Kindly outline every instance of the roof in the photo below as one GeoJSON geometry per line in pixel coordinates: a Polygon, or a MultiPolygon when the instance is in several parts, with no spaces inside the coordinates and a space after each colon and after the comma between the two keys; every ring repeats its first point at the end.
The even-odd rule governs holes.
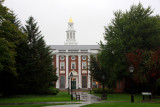
{"type": "Polygon", "coordinates": [[[100,46],[98,45],[48,45],[51,49],[56,50],[96,50],[100,49],[100,46]]]}

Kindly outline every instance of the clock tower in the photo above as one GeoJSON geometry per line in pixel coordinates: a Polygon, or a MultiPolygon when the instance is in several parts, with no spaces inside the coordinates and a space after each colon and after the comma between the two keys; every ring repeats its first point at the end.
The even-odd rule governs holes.
{"type": "Polygon", "coordinates": [[[77,43],[75,39],[75,33],[76,31],[74,29],[74,24],[71,18],[70,17],[68,24],[68,28],[66,32],[66,42],[63,44],[68,45],[77,45],[77,43]]]}

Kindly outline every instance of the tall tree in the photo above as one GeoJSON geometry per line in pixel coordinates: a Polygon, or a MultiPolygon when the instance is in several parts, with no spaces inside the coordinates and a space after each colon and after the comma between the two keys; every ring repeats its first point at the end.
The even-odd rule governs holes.
{"type": "Polygon", "coordinates": [[[24,36],[20,30],[18,26],[18,21],[16,17],[13,12],[9,9],[7,7],[3,6],[3,2],[5,0],[0,1],[0,93],[3,93],[4,95],[8,95],[12,93],[14,93],[15,81],[16,77],[17,79],[17,74],[15,64],[16,63],[15,58],[17,54],[16,49],[20,42],[23,38],[24,36]]]}
{"type": "MultiPolygon", "coordinates": [[[[49,90],[50,86],[53,86],[53,82],[56,81],[57,77],[56,76],[56,71],[54,68],[52,63],[53,59],[52,53],[49,47],[47,47],[43,39],[43,36],[41,36],[41,31],[39,31],[39,27],[37,27],[37,22],[35,22],[34,18],[31,16],[26,22],[26,24],[24,28],[23,26],[23,31],[26,35],[27,34],[28,39],[27,40],[27,45],[25,44],[23,44],[26,50],[21,56],[21,57],[25,56],[26,57],[21,59],[23,60],[19,60],[19,66],[21,66],[18,72],[19,73],[22,86],[21,88],[24,90],[24,93],[31,93],[38,94],[42,93],[44,94],[49,90]]],[[[21,51],[20,49],[19,51],[21,51]]]]}
{"type": "Polygon", "coordinates": [[[146,50],[150,50],[157,49],[160,45],[160,19],[159,15],[155,16],[152,15],[153,11],[152,12],[151,7],[145,8],[143,7],[141,3],[137,4],[139,5],[132,5],[129,11],[124,12],[120,11],[115,12],[114,15],[115,17],[107,27],[105,27],[105,31],[104,38],[106,42],[107,43],[102,44],[101,42],[101,48],[100,57],[101,55],[100,61],[102,64],[108,71],[113,72],[117,75],[117,79],[121,79],[127,76],[128,66],[129,68],[130,62],[129,64],[126,57],[126,53],[134,52],[135,50],[139,49],[146,50]]]}

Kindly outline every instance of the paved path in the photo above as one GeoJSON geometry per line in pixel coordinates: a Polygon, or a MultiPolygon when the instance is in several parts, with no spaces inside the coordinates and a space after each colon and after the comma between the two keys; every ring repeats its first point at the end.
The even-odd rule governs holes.
{"type": "MultiPolygon", "coordinates": [[[[106,101],[101,101],[101,98],[97,96],[90,94],[87,93],[89,92],[77,92],[75,93],[80,95],[80,99],[84,101],[76,102],[77,103],[82,103],[80,104],[75,104],[67,105],[63,105],[49,106],[44,106],[47,107],[78,107],[89,104],[96,103],[101,103],[106,101]]],[[[74,102],[69,102],[72,103],[76,103],[74,102]]],[[[74,96],[75,98],[75,94],[73,94],[74,96]]]]}

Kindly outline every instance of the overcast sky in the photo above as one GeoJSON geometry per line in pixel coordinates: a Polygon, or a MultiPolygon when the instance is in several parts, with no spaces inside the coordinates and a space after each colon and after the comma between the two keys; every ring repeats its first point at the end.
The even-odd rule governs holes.
{"type": "Polygon", "coordinates": [[[138,4],[140,1],[145,8],[149,6],[151,6],[154,11],[154,15],[156,14],[160,14],[160,0],[5,0],[4,5],[13,10],[15,14],[17,14],[23,25],[25,24],[25,20],[27,20],[29,16],[33,16],[36,20],[37,21],[43,36],[45,40],[48,45],[63,45],[66,39],[66,32],[68,25],[67,26],[70,17],[72,18],[74,23],[74,27],[76,31],[76,41],[77,41],[79,45],[96,45],[100,40],[105,41],[103,40],[104,26],[108,25],[114,17],[112,12],[119,10],[125,11],[129,9],[132,4],[138,4]]]}

